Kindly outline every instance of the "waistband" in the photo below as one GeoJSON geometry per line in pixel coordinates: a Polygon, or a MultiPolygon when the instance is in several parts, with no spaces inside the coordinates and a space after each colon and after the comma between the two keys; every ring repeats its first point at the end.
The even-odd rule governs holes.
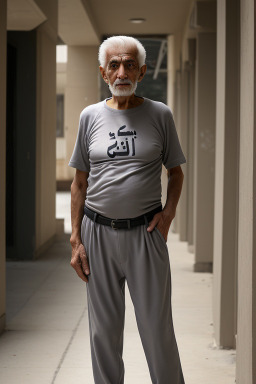
{"type": "Polygon", "coordinates": [[[162,211],[162,205],[161,205],[156,208],[148,212],[143,215],[138,216],[134,218],[120,219],[114,219],[103,216],[85,206],[84,207],[84,212],[86,216],[95,222],[99,223],[100,224],[110,226],[114,229],[129,229],[136,226],[145,224],[148,225],[148,222],[152,220],[154,215],[157,213],[162,211]]]}

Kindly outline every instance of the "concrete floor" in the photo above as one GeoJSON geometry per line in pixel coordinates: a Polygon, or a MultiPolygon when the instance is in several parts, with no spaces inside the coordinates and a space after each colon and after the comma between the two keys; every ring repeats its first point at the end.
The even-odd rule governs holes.
{"type": "MultiPolygon", "coordinates": [[[[0,339],[0,383],[5,384],[79,384],[94,384],[90,356],[89,330],[87,308],[86,283],[79,279],[69,263],[71,252],[68,235],[58,239],[48,252],[38,259],[30,262],[7,262],[7,327],[0,339]]],[[[179,241],[178,236],[170,231],[168,241],[172,279],[173,320],[186,384],[235,384],[235,350],[218,350],[214,344],[212,321],[212,275],[208,273],[196,273],[192,271],[194,255],[187,252],[187,243],[179,241]]],[[[151,380],[136,323],[132,302],[126,284],[126,312],[124,342],[125,384],[150,384],[151,380]]],[[[57,208],[56,217],[66,217],[66,232],[70,228],[69,206],[70,196],[60,192],[57,197],[57,208]]]]}

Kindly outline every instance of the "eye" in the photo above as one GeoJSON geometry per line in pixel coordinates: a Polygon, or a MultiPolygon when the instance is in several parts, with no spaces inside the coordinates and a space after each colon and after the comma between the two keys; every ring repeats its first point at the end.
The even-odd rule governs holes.
{"type": "Polygon", "coordinates": [[[119,66],[115,63],[111,63],[110,66],[111,69],[115,69],[119,66]]]}

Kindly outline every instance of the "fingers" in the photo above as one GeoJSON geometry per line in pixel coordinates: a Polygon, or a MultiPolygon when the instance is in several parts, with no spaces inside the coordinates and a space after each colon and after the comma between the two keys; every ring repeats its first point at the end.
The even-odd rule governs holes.
{"type": "Polygon", "coordinates": [[[85,249],[82,253],[81,251],[80,257],[82,265],[83,272],[87,275],[91,274],[90,273],[90,269],[88,261],[88,257],[86,256],[85,249]]]}
{"type": "Polygon", "coordinates": [[[160,217],[159,213],[157,214],[155,214],[153,218],[149,223],[149,227],[148,225],[147,230],[149,232],[151,232],[158,223],[160,219],[160,217]]]}
{"type": "Polygon", "coordinates": [[[88,279],[85,275],[81,267],[82,266],[75,268],[75,270],[77,274],[83,281],[88,282],[88,279]]]}
{"type": "Polygon", "coordinates": [[[80,244],[78,247],[73,250],[72,251],[72,258],[70,263],[71,265],[75,270],[77,274],[83,281],[88,282],[88,279],[86,275],[90,275],[90,270],[88,260],[83,244],[80,244]]]}
{"type": "Polygon", "coordinates": [[[155,214],[152,220],[150,221],[148,226],[147,229],[148,232],[152,232],[155,227],[157,227],[157,228],[161,233],[166,242],[167,242],[167,237],[170,224],[168,223],[169,224],[164,223],[162,216],[162,212],[155,214]]]}
{"type": "Polygon", "coordinates": [[[71,265],[75,270],[77,274],[83,281],[88,282],[88,279],[83,272],[81,265],[78,261],[73,260],[72,259],[70,263],[71,265]]]}

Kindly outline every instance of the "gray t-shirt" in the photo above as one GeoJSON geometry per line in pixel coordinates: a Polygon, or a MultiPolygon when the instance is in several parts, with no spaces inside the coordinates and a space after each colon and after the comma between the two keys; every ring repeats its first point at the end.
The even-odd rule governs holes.
{"type": "Polygon", "coordinates": [[[105,100],[84,108],[80,115],[78,133],[73,153],[68,165],[83,171],[89,172],[87,193],[85,203],[90,208],[102,215],[113,219],[132,218],[143,214],[155,208],[161,204],[161,178],[162,162],[167,169],[187,162],[181,148],[171,110],[163,103],[144,98],[144,102],[139,106],[125,110],[117,110],[108,106],[105,100]]]}

